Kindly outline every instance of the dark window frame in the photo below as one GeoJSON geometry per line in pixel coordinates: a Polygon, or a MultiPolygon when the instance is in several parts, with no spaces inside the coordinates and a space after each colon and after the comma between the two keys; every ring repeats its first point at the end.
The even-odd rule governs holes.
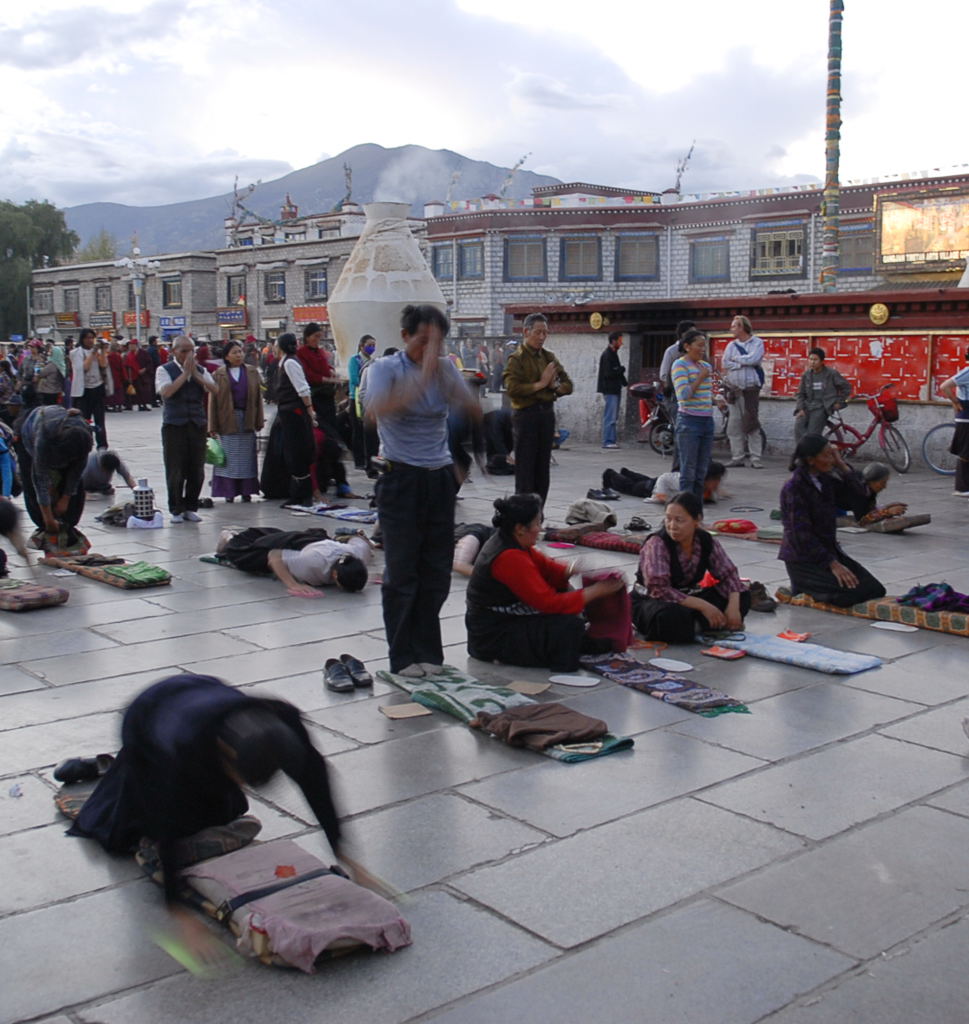
{"type": "Polygon", "coordinates": [[[775,223],[756,225],[751,229],[750,274],[751,279],[780,278],[803,278],[806,272],[807,231],[804,221],[775,223]],[[770,261],[790,261],[792,256],[785,254],[766,257],[761,257],[760,248],[769,236],[773,236],[772,241],[784,243],[798,240],[799,250],[797,254],[798,267],[779,267],[770,265],[770,261]],[[768,263],[762,270],[760,266],[762,259],[766,259],[768,263]]]}
{"type": "Polygon", "coordinates": [[[691,239],[689,245],[689,283],[696,284],[731,282],[730,238],[722,237],[700,238],[691,239]],[[720,249],[726,254],[726,270],[721,273],[700,273],[697,266],[699,254],[710,251],[715,247],[720,249]]]}
{"type": "Polygon", "coordinates": [[[269,304],[280,304],[286,302],[286,277],[285,270],[264,271],[264,303],[269,304]]]}
{"type": "Polygon", "coordinates": [[[162,293],[162,307],[165,309],[179,309],[183,307],[182,277],[173,277],[161,279],[162,293]]]}
{"type": "Polygon", "coordinates": [[[113,297],[111,284],[105,285],[95,285],[94,292],[94,310],[97,312],[109,312],[113,310],[113,297]],[[107,297],[106,304],[103,298],[106,292],[107,297]]]}
{"type": "Polygon", "coordinates": [[[841,226],[839,236],[840,257],[838,274],[875,274],[875,231],[873,223],[858,227],[848,226],[841,226]],[[849,239],[853,241],[860,239],[867,239],[870,247],[870,257],[867,265],[847,265],[844,256],[844,242],[849,239]]]}
{"type": "Polygon", "coordinates": [[[64,287],[62,296],[63,312],[80,312],[80,287],[64,287]]]}
{"type": "Polygon", "coordinates": [[[518,235],[504,238],[503,269],[503,281],[508,282],[544,282],[548,280],[548,253],[545,235],[518,235]],[[541,246],[542,271],[538,274],[530,274],[512,275],[510,271],[510,257],[513,249],[527,246],[541,246]]]}
{"type": "Polygon", "coordinates": [[[304,275],[304,296],[305,300],[322,300],[325,302],[328,298],[328,285],[327,268],[324,266],[305,268],[304,275]],[[311,289],[311,279],[317,275],[322,275],[323,286],[322,291],[311,289]]]}
{"type": "Polygon", "coordinates": [[[481,240],[462,242],[458,244],[458,275],[461,280],[479,280],[484,278],[484,246],[481,240]],[[469,257],[471,253],[475,254],[475,261],[478,269],[469,268],[469,257]]]}
{"type": "Polygon", "coordinates": [[[435,280],[452,280],[454,272],[454,256],[452,242],[441,244],[432,245],[431,256],[431,269],[435,280]]]}
{"type": "Polygon", "coordinates": [[[627,281],[660,281],[659,235],[654,232],[625,232],[617,235],[615,239],[614,254],[614,280],[618,282],[627,281]],[[653,250],[653,259],[656,272],[649,274],[622,273],[621,268],[622,255],[621,250],[624,243],[643,243],[649,241],[653,250]]]}
{"type": "Polygon", "coordinates": [[[601,281],[603,261],[602,256],[602,240],[599,235],[585,234],[576,234],[574,235],[565,235],[560,238],[559,251],[559,280],[568,282],[579,281],[601,281]],[[590,273],[571,273],[566,269],[568,262],[567,252],[569,247],[577,244],[586,245],[594,242],[595,250],[595,270],[590,273]]]}

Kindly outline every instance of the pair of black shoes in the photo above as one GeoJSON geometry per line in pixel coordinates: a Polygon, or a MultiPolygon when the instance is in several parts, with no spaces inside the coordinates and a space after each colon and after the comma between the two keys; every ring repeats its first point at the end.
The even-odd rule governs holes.
{"type": "Polygon", "coordinates": [[[630,496],[644,498],[650,496],[655,483],[655,479],[623,467],[618,471],[611,469],[604,470],[602,477],[603,489],[611,489],[630,496]]]}
{"type": "Polygon", "coordinates": [[[368,688],[374,686],[372,677],[362,661],[348,654],[342,654],[339,659],[328,659],[325,664],[324,673],[325,686],[329,690],[340,693],[352,692],[356,688],[368,688]]]}

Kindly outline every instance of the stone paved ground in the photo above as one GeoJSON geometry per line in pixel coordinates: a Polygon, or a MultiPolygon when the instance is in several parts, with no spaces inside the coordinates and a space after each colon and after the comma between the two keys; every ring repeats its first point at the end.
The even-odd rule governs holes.
{"type": "MultiPolygon", "coordinates": [[[[701,719],[607,682],[583,691],[554,687],[547,695],[606,719],[614,731],[635,735],[634,750],[586,764],[564,765],[496,745],[440,715],[391,723],[377,709],[404,696],[384,685],[346,697],[328,693],[320,676],[325,658],[352,650],[376,669],[386,666],[378,587],[310,602],[287,597],[278,584],[199,562],[224,524],[297,524],[274,503],[217,507],[202,523],[137,534],[84,522],[97,550],[147,558],[175,573],[172,588],[128,593],[79,578],[66,579],[72,598],[66,607],[0,619],[0,987],[0,1020],[120,1024],[173,1021],[501,1022],[676,1021],[708,1024],[967,1020],[969,936],[969,743],[959,725],[969,710],[968,641],[935,633],[884,633],[861,621],[790,607],[749,618],[751,631],[808,630],[824,645],[883,656],[883,668],[841,678],[758,661],[713,662],[686,648],[670,652],[696,664],[695,675],[750,703],[752,714],[701,719]],[[342,810],[365,863],[408,893],[404,908],[415,942],[397,955],[348,957],[311,976],[246,963],[239,972],[207,983],[189,976],[153,944],[150,933],[162,918],[158,891],[125,859],[110,859],[88,842],[66,838],[52,804],[51,768],[61,757],[115,749],[121,708],[148,682],[180,669],[214,673],[255,694],[280,694],[303,708],[336,776],[342,810]]],[[[890,492],[935,516],[933,524],[902,537],[846,536],[845,546],[895,591],[942,577],[969,591],[968,504],[950,496],[951,482],[917,467],[890,492]]],[[[269,837],[292,836],[316,852],[325,846],[291,787],[277,783],[252,801],[269,837]]],[[[463,643],[464,580],[456,578],[442,618],[448,661],[488,680],[541,679],[544,673],[469,662],[463,643]]],[[[158,413],[110,417],[108,428],[133,465],[159,486],[158,413]]],[[[566,503],[596,483],[605,454],[580,447],[559,453],[548,513],[560,523],[566,503]]],[[[775,456],[766,471],[734,470],[727,481],[735,503],[773,508],[785,467],[775,456]]],[[[772,546],[733,540],[726,544],[746,575],[776,585],[785,579],[772,546]]],[[[482,521],[508,478],[466,486],[458,517],[482,521]]],[[[629,443],[612,463],[658,473],[661,463],[643,447],[629,443]]],[[[636,512],[658,522],[657,509],[626,498],[616,506],[622,522],[636,512]]],[[[633,567],[632,557],[590,552],[589,565],[633,567]]]]}

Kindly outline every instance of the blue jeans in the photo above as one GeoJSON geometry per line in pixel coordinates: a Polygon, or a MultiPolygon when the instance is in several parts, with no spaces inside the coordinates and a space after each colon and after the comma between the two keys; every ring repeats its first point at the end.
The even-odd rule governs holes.
{"type": "Polygon", "coordinates": [[[617,444],[617,425],[620,400],[620,394],[603,394],[604,401],[602,435],[602,446],[617,444]]]}
{"type": "Polygon", "coordinates": [[[681,491],[691,491],[702,500],[705,479],[711,457],[714,428],[712,417],[691,415],[680,409],[677,416],[675,435],[680,462],[680,478],[679,483],[681,491]]]}

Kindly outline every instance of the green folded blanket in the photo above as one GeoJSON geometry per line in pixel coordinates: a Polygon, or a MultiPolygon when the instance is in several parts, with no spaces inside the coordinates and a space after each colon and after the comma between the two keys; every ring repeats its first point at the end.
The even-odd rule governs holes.
{"type": "MultiPolygon", "coordinates": [[[[499,713],[509,708],[538,703],[530,698],[506,687],[485,684],[451,666],[443,666],[439,673],[421,678],[407,677],[385,671],[377,671],[378,677],[408,692],[416,703],[448,714],[468,725],[480,712],[499,713]]],[[[578,744],[560,744],[537,752],[566,763],[575,763],[633,747],[632,737],[617,737],[609,732],[594,742],[578,744]]]]}
{"type": "Polygon", "coordinates": [[[172,575],[165,570],[143,561],[139,561],[120,565],[103,566],[103,572],[135,586],[146,586],[169,582],[172,575]]]}

